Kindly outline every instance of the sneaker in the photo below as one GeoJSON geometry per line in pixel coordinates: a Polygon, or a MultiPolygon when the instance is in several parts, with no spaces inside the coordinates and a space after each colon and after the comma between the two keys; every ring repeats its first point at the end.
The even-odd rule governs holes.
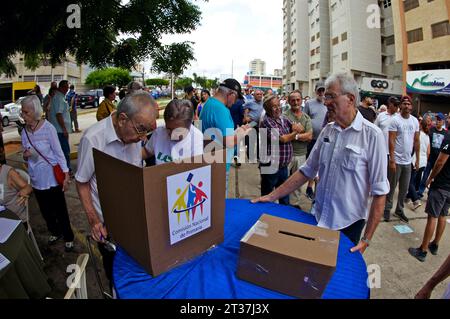
{"type": "Polygon", "coordinates": [[[437,255],[438,249],[439,246],[433,243],[430,243],[428,247],[429,250],[432,255],[437,255]]]}
{"type": "Polygon", "coordinates": [[[66,242],[65,245],[65,252],[69,252],[73,251],[74,247],[74,245],[73,241],[69,242],[66,242]]]}
{"type": "Polygon", "coordinates": [[[314,193],[312,188],[311,187],[307,187],[306,193],[306,197],[310,200],[313,201],[314,199],[314,193]]]}
{"type": "Polygon", "coordinates": [[[402,212],[395,212],[394,215],[396,216],[402,221],[406,223],[409,223],[409,220],[406,215],[402,212]]]}
{"type": "Polygon", "coordinates": [[[404,202],[405,204],[409,204],[413,202],[412,201],[410,198],[406,198],[404,202]]]}
{"type": "Polygon", "coordinates": [[[53,235],[49,237],[48,242],[49,245],[52,245],[58,241],[61,237],[62,236],[53,236],[53,235]]]}
{"type": "Polygon", "coordinates": [[[413,204],[413,209],[414,211],[420,207],[422,206],[422,204],[420,200],[416,200],[418,201],[414,201],[413,204]]]}
{"type": "Polygon", "coordinates": [[[240,163],[237,156],[234,157],[234,162],[236,166],[237,167],[241,167],[242,164],[240,163]]]}
{"type": "Polygon", "coordinates": [[[384,221],[386,222],[390,222],[390,212],[384,212],[384,221]]]}
{"type": "Polygon", "coordinates": [[[410,254],[412,256],[419,260],[419,261],[424,262],[426,258],[427,254],[428,253],[423,251],[419,248],[409,248],[408,251],[410,254]]]}

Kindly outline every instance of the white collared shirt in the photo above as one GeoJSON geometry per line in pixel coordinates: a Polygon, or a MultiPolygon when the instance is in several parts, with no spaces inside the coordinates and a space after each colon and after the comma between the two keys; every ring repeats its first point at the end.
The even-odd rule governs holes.
{"type": "Polygon", "coordinates": [[[124,144],[118,137],[114,128],[111,115],[110,116],[95,124],[85,131],[80,141],[78,149],[78,169],[75,177],[78,182],[83,183],[90,182],[92,200],[100,221],[103,222],[103,217],[97,187],[94,162],[92,149],[95,148],[111,156],[139,167],[142,167],[142,147],[140,142],[129,144],[124,144]]]}
{"type": "Polygon", "coordinates": [[[386,195],[390,189],[387,177],[387,166],[386,147],[384,137],[380,129],[368,121],[358,112],[352,125],[344,130],[335,123],[328,124],[321,133],[306,163],[299,169],[305,176],[313,180],[318,172],[320,179],[317,189],[316,197],[312,212],[318,222],[318,226],[335,230],[341,230],[362,219],[367,220],[369,208],[369,196],[386,195]]]}

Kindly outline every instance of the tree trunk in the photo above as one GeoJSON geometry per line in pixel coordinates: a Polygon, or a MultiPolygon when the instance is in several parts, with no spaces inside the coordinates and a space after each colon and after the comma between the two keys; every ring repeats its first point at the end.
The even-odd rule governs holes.
{"type": "Polygon", "coordinates": [[[171,99],[173,100],[175,96],[174,87],[174,75],[175,74],[171,73],[171,99]]]}

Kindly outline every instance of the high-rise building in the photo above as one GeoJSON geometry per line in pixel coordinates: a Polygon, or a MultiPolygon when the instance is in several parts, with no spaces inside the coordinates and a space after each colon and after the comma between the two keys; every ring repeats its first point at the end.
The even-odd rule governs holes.
{"type": "Polygon", "coordinates": [[[266,73],[266,62],[259,59],[255,59],[251,61],[249,65],[250,73],[252,75],[265,75],[266,73]]]}
{"type": "Polygon", "coordinates": [[[450,0],[391,0],[394,13],[395,47],[397,62],[402,62],[405,81],[404,90],[414,95],[414,104],[417,110],[422,113],[429,110],[446,112],[450,112],[450,27],[449,23],[450,17],[450,0]]]}
{"type": "Polygon", "coordinates": [[[283,86],[285,90],[299,89],[306,95],[311,95],[317,82],[326,78],[333,73],[340,72],[351,73],[361,87],[364,79],[401,79],[401,67],[395,61],[395,47],[392,42],[394,36],[391,1],[365,0],[284,0],[284,49],[283,86]]]}

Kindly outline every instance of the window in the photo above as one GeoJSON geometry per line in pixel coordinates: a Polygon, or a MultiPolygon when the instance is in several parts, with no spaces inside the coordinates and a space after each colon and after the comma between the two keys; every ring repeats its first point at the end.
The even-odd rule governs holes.
{"type": "Polygon", "coordinates": [[[316,54],[319,54],[320,52],[320,47],[317,47],[316,50],[316,54]]]}
{"type": "Polygon", "coordinates": [[[449,21],[446,21],[442,22],[431,25],[432,31],[432,38],[442,37],[443,36],[450,35],[450,26],[449,21]]]}
{"type": "Polygon", "coordinates": [[[394,35],[387,37],[385,40],[386,47],[387,46],[395,44],[395,39],[394,35]]]}
{"type": "Polygon", "coordinates": [[[419,1],[417,0],[405,0],[403,1],[404,7],[404,11],[407,12],[418,7],[419,7],[419,1]]]}
{"type": "Polygon", "coordinates": [[[53,81],[51,79],[51,75],[39,75],[36,77],[36,81],[39,82],[49,82],[53,81]]]}
{"type": "Polygon", "coordinates": [[[317,39],[321,38],[320,37],[320,32],[318,32],[316,36],[317,39]]]}
{"type": "Polygon", "coordinates": [[[423,39],[423,29],[421,28],[413,30],[407,32],[408,39],[408,43],[412,43],[422,41],[423,39]]]}
{"type": "Polygon", "coordinates": [[[341,40],[342,42],[347,40],[348,36],[347,32],[343,33],[341,36],[341,40]]]}
{"type": "Polygon", "coordinates": [[[343,52],[341,57],[342,61],[347,61],[348,59],[348,52],[343,52]]]}
{"type": "Polygon", "coordinates": [[[312,36],[311,38],[311,42],[314,42],[315,40],[315,36],[312,36]]]}
{"type": "Polygon", "coordinates": [[[339,42],[339,37],[336,37],[332,39],[332,45],[337,45],[339,42]]]}
{"type": "Polygon", "coordinates": [[[315,64],[311,64],[310,67],[310,69],[311,71],[315,69],[315,64]]]}
{"type": "Polygon", "coordinates": [[[310,56],[314,56],[315,54],[315,50],[314,49],[310,51],[310,56]]]}
{"type": "Polygon", "coordinates": [[[35,80],[34,74],[33,76],[24,76],[24,81],[26,82],[30,82],[35,80]]]}

